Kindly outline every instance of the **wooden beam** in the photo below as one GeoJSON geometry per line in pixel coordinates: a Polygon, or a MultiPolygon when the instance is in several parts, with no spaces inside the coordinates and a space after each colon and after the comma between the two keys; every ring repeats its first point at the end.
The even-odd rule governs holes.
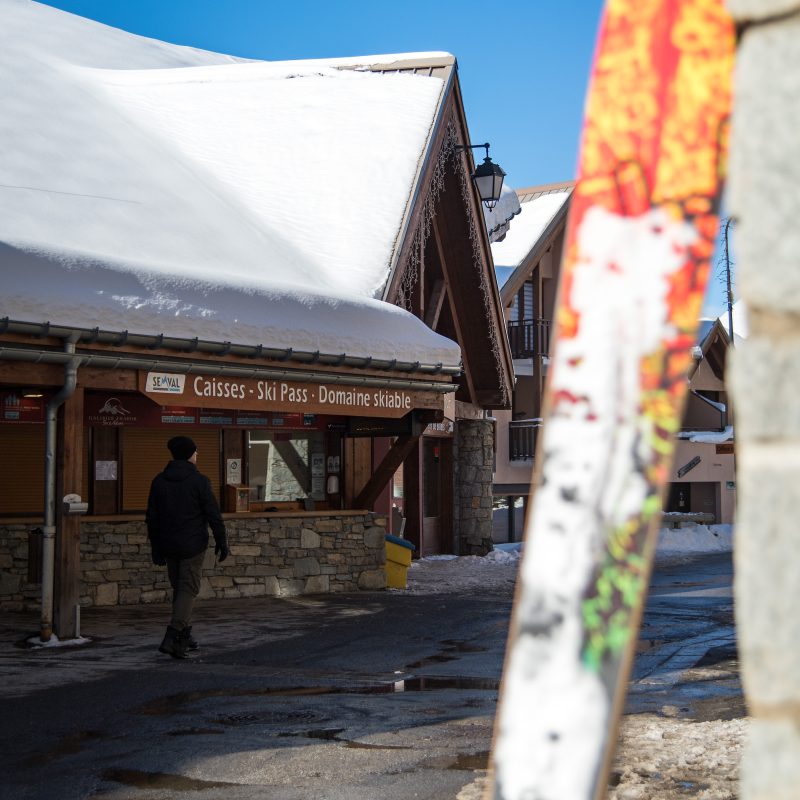
{"type": "Polygon", "coordinates": [[[400,467],[413,448],[420,437],[407,435],[398,438],[365,485],[354,501],[354,507],[358,509],[370,509],[393,475],[400,467]]]}
{"type": "Polygon", "coordinates": [[[444,279],[438,279],[435,283],[432,291],[424,321],[427,326],[435,331],[438,321],[446,294],[444,279]]]}
{"type": "Polygon", "coordinates": [[[454,287],[445,257],[444,250],[436,216],[432,220],[431,225],[444,277],[445,289],[450,306],[451,313],[456,332],[458,343],[461,349],[464,372],[471,403],[477,404],[475,392],[465,346],[465,340],[457,312],[454,296],[454,287]]]}
{"type": "Polygon", "coordinates": [[[57,463],[56,501],[57,517],[54,593],[54,631],[61,640],[75,638],[75,607],[79,602],[81,516],[63,516],[61,499],[68,494],[78,494],[85,500],[84,494],[88,492],[88,487],[81,487],[83,442],[83,389],[77,388],[63,406],[63,416],[59,421],[57,463]]]}

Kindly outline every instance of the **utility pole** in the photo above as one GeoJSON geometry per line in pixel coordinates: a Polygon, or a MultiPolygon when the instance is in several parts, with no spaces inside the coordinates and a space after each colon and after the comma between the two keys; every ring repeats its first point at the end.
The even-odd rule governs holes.
{"type": "Polygon", "coordinates": [[[733,294],[731,284],[731,268],[729,250],[729,230],[732,220],[731,216],[725,220],[724,235],[724,256],[726,273],[727,291],[728,320],[729,324],[729,335],[731,346],[734,346],[733,315],[732,317],[733,299],[733,294]]]}

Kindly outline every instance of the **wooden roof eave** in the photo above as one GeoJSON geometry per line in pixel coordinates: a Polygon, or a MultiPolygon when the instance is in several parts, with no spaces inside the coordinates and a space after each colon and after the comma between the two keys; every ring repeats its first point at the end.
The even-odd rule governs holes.
{"type": "MultiPolygon", "coordinates": [[[[495,326],[502,355],[503,379],[505,386],[505,393],[509,399],[509,407],[514,385],[514,373],[513,360],[507,333],[501,296],[496,280],[490,242],[484,216],[481,210],[481,201],[473,181],[469,181],[472,202],[473,214],[480,219],[475,222],[479,231],[483,267],[486,271],[485,278],[491,294],[491,307],[493,318],[490,322],[495,326]]],[[[469,143],[469,134],[459,82],[456,78],[454,85],[455,110],[459,118],[460,125],[469,143]]],[[[473,173],[475,168],[472,150],[465,150],[464,154],[468,156],[469,174],[473,173]]]]}
{"type": "MultiPolygon", "coordinates": [[[[419,160],[406,207],[392,253],[389,272],[381,294],[381,299],[385,302],[393,302],[401,272],[399,268],[402,263],[401,258],[408,233],[413,231],[412,221],[415,209],[421,194],[428,184],[429,180],[427,176],[437,159],[443,131],[443,122],[448,98],[452,91],[457,69],[456,59],[452,58],[450,64],[444,63],[447,68],[433,123],[430,129],[426,143],[419,160]]],[[[397,62],[389,66],[398,69],[417,66],[434,66],[443,64],[441,59],[435,64],[418,64],[414,62],[397,62]]]]}
{"type": "Polygon", "coordinates": [[[528,274],[541,258],[565,226],[572,199],[571,191],[568,197],[529,252],[506,281],[500,291],[502,305],[512,301],[514,296],[518,293],[526,279],[528,274]]]}

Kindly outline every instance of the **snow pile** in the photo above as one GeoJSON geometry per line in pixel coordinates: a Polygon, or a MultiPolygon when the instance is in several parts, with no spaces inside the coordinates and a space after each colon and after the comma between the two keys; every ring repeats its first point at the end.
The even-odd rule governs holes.
{"type": "Polygon", "coordinates": [[[27,0],[0,0],[0,80],[5,89],[0,146],[14,156],[4,160],[0,182],[0,258],[7,279],[0,316],[70,325],[232,341],[242,343],[452,365],[460,362],[459,348],[409,314],[376,300],[389,275],[389,266],[415,176],[445,84],[439,78],[335,68],[344,65],[392,62],[397,56],[278,63],[252,62],[137,37],[27,0]]]}
{"type": "Polygon", "coordinates": [[[623,717],[613,771],[619,778],[619,785],[607,793],[608,800],[675,800],[693,794],[706,800],[733,800],[738,794],[739,767],[750,723],[748,718],[699,722],[660,717],[650,714],[634,714],[623,717]]]}
{"type": "Polygon", "coordinates": [[[660,555],[688,553],[730,552],[733,548],[734,525],[704,525],[693,523],[682,523],[682,527],[678,529],[662,528],[659,532],[659,537],[656,554],[660,555]]]}
{"type": "Polygon", "coordinates": [[[443,594],[467,591],[472,592],[511,592],[516,582],[517,571],[520,561],[520,551],[495,549],[484,557],[474,556],[432,556],[413,561],[408,571],[407,588],[399,591],[410,594],[443,594]]]}
{"type": "Polygon", "coordinates": [[[487,209],[485,205],[482,205],[485,222],[490,242],[494,242],[510,229],[511,220],[521,213],[521,207],[517,193],[504,182],[502,187],[500,199],[493,209],[487,209]]]}
{"type": "Polygon", "coordinates": [[[47,642],[43,642],[39,636],[28,639],[28,643],[33,645],[37,648],[44,648],[65,647],[70,646],[81,645],[91,642],[90,638],[79,637],[71,639],[60,640],[54,633],[47,642]]]}
{"type": "MultiPolygon", "coordinates": [[[[683,439],[687,439],[691,442],[708,443],[722,443],[734,438],[733,426],[727,426],[723,432],[711,431],[682,431],[677,434],[675,438],[683,439]]],[[[717,406],[723,404],[713,404],[717,406]]]]}
{"type": "Polygon", "coordinates": [[[509,268],[513,270],[524,260],[548,226],[570,196],[570,191],[543,195],[531,201],[521,204],[521,213],[514,219],[510,230],[502,242],[494,242],[491,246],[493,259],[496,269],[503,269],[506,275],[509,268]]]}

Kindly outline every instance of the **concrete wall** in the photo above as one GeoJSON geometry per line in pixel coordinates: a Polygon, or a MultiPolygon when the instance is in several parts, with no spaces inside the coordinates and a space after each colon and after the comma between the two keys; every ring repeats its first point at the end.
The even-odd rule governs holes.
{"type": "MultiPolygon", "coordinates": [[[[233,598],[270,595],[279,596],[386,588],[385,539],[386,517],[363,515],[280,517],[261,515],[225,520],[231,554],[222,565],[215,562],[212,537],[204,565],[200,599],[233,598]]],[[[80,600],[81,606],[171,602],[171,591],[165,568],[152,565],[144,520],[114,522],[85,522],[82,526],[80,600]]],[[[27,584],[28,532],[37,525],[0,524],[0,610],[7,611],[40,608],[41,584],[27,584]]]]}
{"type": "Polygon", "coordinates": [[[512,411],[494,411],[493,415],[497,420],[497,445],[496,466],[493,479],[495,484],[530,484],[533,472],[533,461],[509,461],[509,424],[512,418],[512,411]]]}
{"type": "Polygon", "coordinates": [[[735,232],[739,291],[750,307],[750,338],[733,352],[730,371],[737,428],[738,508],[736,546],[736,607],[743,680],[750,711],[755,718],[742,767],[741,800],[786,800],[800,798],[800,483],[800,171],[800,0],[728,0],[729,9],[743,28],[737,58],[728,203],[737,221],[735,232]]]}
{"type": "Polygon", "coordinates": [[[460,420],[457,425],[456,522],[459,548],[458,555],[484,555],[492,550],[492,484],[493,444],[493,422],[479,418],[479,420],[460,420]]]}
{"type": "Polygon", "coordinates": [[[731,454],[716,454],[716,445],[707,443],[692,443],[687,440],[678,440],[672,472],[668,478],[669,482],[682,483],[708,482],[720,484],[720,516],[718,520],[720,524],[733,524],[735,520],[736,490],[726,490],[726,482],[735,482],[735,456],[731,454]],[[691,461],[695,456],[699,456],[702,461],[681,479],[677,473],[680,468],[691,461]]]}

